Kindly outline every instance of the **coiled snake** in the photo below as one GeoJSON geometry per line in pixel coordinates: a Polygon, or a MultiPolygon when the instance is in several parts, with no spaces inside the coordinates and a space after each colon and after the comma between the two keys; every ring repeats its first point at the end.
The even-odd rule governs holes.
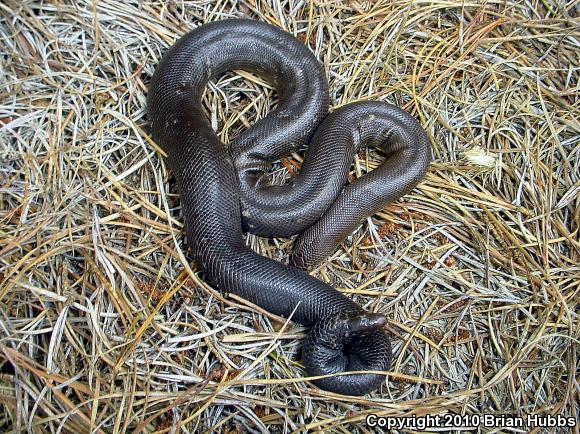
{"type": "MultiPolygon", "coordinates": [[[[383,102],[361,102],[349,104],[327,114],[329,101],[327,82],[321,65],[307,47],[290,35],[274,26],[253,20],[233,19],[204,24],[182,37],[166,52],[156,69],[150,85],[147,104],[153,139],[164,149],[178,185],[190,248],[207,281],[225,291],[233,292],[275,314],[287,317],[294,312],[292,320],[311,328],[303,346],[303,359],[307,373],[314,376],[354,371],[385,371],[390,367],[391,349],[388,337],[381,329],[387,319],[381,314],[367,313],[349,298],[298,268],[307,268],[331,254],[342,240],[365,218],[412,189],[423,177],[431,158],[429,142],[419,123],[404,111],[383,102]],[[279,100],[277,107],[226,147],[219,140],[202,108],[201,98],[208,81],[223,72],[236,69],[248,70],[275,84],[279,100]],[[260,256],[246,246],[242,236],[242,228],[263,236],[287,236],[299,233],[291,259],[291,266],[260,256]],[[310,144],[298,177],[284,185],[272,185],[267,178],[273,162],[306,144],[310,144]],[[346,177],[358,148],[369,145],[380,147],[388,157],[381,166],[346,186],[346,177]]],[[[325,377],[314,382],[319,388],[347,395],[362,395],[376,389],[384,380],[384,376],[375,372],[325,377]]]]}

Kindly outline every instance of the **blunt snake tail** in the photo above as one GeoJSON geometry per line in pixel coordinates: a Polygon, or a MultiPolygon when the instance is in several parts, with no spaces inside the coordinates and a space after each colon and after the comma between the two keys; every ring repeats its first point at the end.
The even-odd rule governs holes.
{"type": "MultiPolygon", "coordinates": [[[[203,272],[205,280],[222,290],[234,293],[277,315],[288,317],[295,310],[292,320],[311,328],[303,346],[303,359],[307,373],[316,376],[354,371],[387,371],[391,362],[391,346],[383,327],[387,320],[383,314],[365,312],[359,305],[338,291],[303,271],[327,257],[367,217],[408,192],[423,178],[431,159],[430,143],[420,124],[405,111],[383,102],[357,102],[340,107],[329,114],[328,84],[322,66],[310,50],[291,35],[272,25],[250,19],[231,19],[202,25],[182,37],[164,54],[153,75],[148,94],[148,114],[153,138],[164,150],[177,182],[192,256],[203,272]],[[274,84],[279,98],[277,107],[226,146],[217,137],[202,106],[201,100],[205,87],[211,79],[228,70],[247,70],[274,84]],[[267,237],[298,235],[289,265],[260,256],[244,244],[243,230],[267,237]],[[298,176],[286,185],[272,185],[267,178],[273,162],[308,143],[308,150],[298,176]],[[388,158],[381,166],[346,185],[347,174],[358,149],[368,145],[381,148],[388,158]]],[[[329,376],[313,382],[322,389],[346,395],[363,395],[376,389],[386,378],[380,373],[329,376]]]]}

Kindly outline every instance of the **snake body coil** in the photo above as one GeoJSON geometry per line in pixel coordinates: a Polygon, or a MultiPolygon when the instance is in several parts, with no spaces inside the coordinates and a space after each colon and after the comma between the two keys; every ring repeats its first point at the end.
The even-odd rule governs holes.
{"type": "MultiPolygon", "coordinates": [[[[149,89],[148,110],[153,137],[165,151],[178,184],[191,252],[210,284],[239,295],[275,314],[287,317],[294,311],[293,320],[312,328],[304,343],[303,358],[307,372],[313,376],[355,371],[386,371],[391,364],[391,345],[382,328],[386,321],[384,315],[367,313],[349,298],[299,269],[262,257],[251,250],[243,243],[242,228],[263,236],[285,236],[301,232],[290,261],[296,266],[306,268],[328,256],[362,220],[413,188],[424,175],[431,157],[428,139],[418,123],[407,113],[386,103],[364,102],[349,104],[327,115],[329,97],[324,71],[312,53],[292,36],[273,26],[253,20],[238,19],[214,22],[197,28],[180,39],[165,54],[156,69],[149,89]],[[278,107],[240,135],[228,148],[219,141],[202,108],[201,98],[208,81],[223,72],[235,69],[248,70],[275,84],[279,98],[278,107]],[[272,162],[308,143],[309,148],[299,176],[284,186],[271,185],[266,178],[272,162]],[[388,156],[384,164],[345,187],[346,177],[358,148],[369,144],[381,147],[388,156]]],[[[321,388],[343,394],[361,395],[372,391],[385,380],[381,374],[365,373],[327,377],[314,382],[321,388]]]]}

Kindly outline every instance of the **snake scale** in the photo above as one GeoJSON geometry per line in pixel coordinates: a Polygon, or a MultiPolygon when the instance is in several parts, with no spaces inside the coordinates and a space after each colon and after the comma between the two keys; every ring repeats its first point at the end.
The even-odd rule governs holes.
{"type": "Polygon", "coordinates": [[[328,114],[329,101],[328,86],[323,68],[311,51],[291,35],[272,25],[249,19],[230,19],[202,25],[180,38],[162,57],[151,80],[147,101],[152,137],[164,150],[177,182],[192,257],[202,270],[205,280],[222,290],[232,292],[273,313],[293,320],[311,328],[303,344],[303,360],[307,374],[327,377],[313,381],[319,388],[347,395],[363,395],[377,388],[384,380],[384,375],[370,372],[342,375],[328,375],[352,371],[387,371],[392,358],[390,341],[382,328],[386,322],[385,315],[366,312],[356,303],[333,288],[303,271],[325,258],[367,217],[411,190],[424,176],[431,158],[429,141],[419,123],[403,110],[383,102],[355,102],[339,108],[328,114]],[[228,70],[247,70],[274,84],[279,99],[277,107],[226,146],[217,137],[202,106],[202,93],[211,79],[228,70]],[[260,256],[244,244],[243,230],[267,237],[298,235],[289,265],[260,256]],[[272,163],[308,143],[308,149],[298,177],[283,185],[273,185],[268,178],[272,163]],[[357,149],[369,145],[379,147],[388,158],[381,166],[347,185],[347,175],[357,149]]]}

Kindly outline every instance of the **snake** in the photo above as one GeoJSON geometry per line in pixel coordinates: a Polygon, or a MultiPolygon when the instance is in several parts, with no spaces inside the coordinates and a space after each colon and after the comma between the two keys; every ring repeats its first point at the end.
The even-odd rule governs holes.
{"type": "Polygon", "coordinates": [[[367,218],[410,191],[423,179],[431,159],[430,143],[419,121],[403,110],[386,102],[364,100],[347,104],[330,111],[329,87],[323,66],[310,49],[291,34],[272,24],[248,18],[234,18],[204,23],[182,36],[163,54],[152,75],[147,96],[147,114],[152,138],[164,152],[177,185],[191,258],[201,270],[203,280],[222,291],[235,294],[271,313],[306,326],[308,330],[302,346],[302,361],[309,380],[319,388],[336,394],[359,396],[372,392],[384,383],[392,360],[392,347],[385,327],[387,320],[385,314],[368,311],[338,290],[309,274],[308,270],[332,254],[343,240],[367,218]],[[227,144],[221,143],[201,102],[208,82],[226,72],[238,70],[254,74],[273,86],[278,96],[277,106],[227,144]],[[287,237],[298,234],[287,264],[258,254],[246,244],[244,231],[267,237],[287,237]],[[358,150],[370,146],[375,147],[386,156],[380,166],[348,183],[348,175],[358,150]],[[307,150],[297,176],[287,183],[273,183],[271,175],[277,161],[306,146],[307,150]]]}

